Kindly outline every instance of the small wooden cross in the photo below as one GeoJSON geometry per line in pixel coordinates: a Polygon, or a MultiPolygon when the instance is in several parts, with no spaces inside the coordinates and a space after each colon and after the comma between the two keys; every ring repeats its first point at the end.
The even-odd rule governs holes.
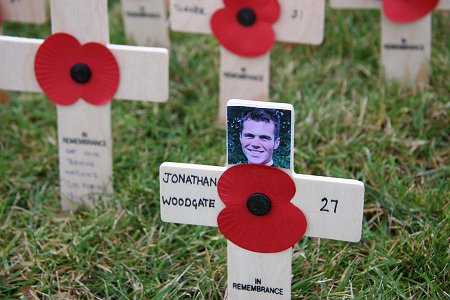
{"type": "Polygon", "coordinates": [[[158,46],[166,48],[170,48],[170,41],[168,28],[167,9],[166,10],[167,0],[122,0],[122,12],[126,36],[138,45],[145,46],[158,46]]]}
{"type": "MultiPolygon", "coordinates": [[[[47,0],[0,0],[0,19],[4,21],[8,21],[24,23],[37,24],[41,24],[47,22],[46,10],[46,6],[47,0]]],[[[0,20],[0,34],[2,31],[2,23],[0,20]]]]}
{"type": "MultiPolygon", "coordinates": [[[[404,83],[412,83],[415,87],[423,88],[427,86],[429,82],[429,60],[431,56],[431,40],[432,30],[431,13],[417,21],[408,23],[395,23],[390,20],[382,13],[381,22],[381,58],[384,69],[385,77],[389,80],[398,80],[404,83]]],[[[330,0],[330,5],[335,8],[350,9],[381,9],[383,0],[330,0]]],[[[436,9],[439,10],[446,10],[450,9],[450,0],[441,0],[436,9]]]]}
{"type": "MultiPolygon", "coordinates": [[[[255,166],[280,172],[292,180],[295,190],[291,203],[302,212],[307,224],[305,236],[355,242],[361,239],[364,198],[364,186],[362,182],[354,180],[295,174],[293,170],[293,161],[294,113],[292,105],[242,100],[229,100],[227,108],[228,113],[227,130],[227,167],[221,167],[174,163],[163,163],[160,168],[160,196],[161,220],[168,222],[218,227],[224,232],[220,225],[221,214],[231,206],[225,205],[223,195],[229,198],[229,193],[239,193],[248,188],[244,182],[261,176],[248,175],[235,179],[234,184],[230,184],[227,173],[237,167],[253,167],[257,164],[271,165],[276,167],[255,166]],[[269,114],[278,116],[278,120],[263,115],[269,114]]],[[[228,239],[228,299],[290,299],[291,289],[291,272],[292,246],[285,247],[283,251],[272,253],[265,251],[250,251],[239,246],[228,239]]],[[[248,210],[241,213],[241,220],[254,219],[252,208],[253,193],[261,195],[260,190],[255,190],[243,196],[241,204],[246,201],[248,210]]],[[[273,243],[280,237],[266,237],[264,230],[262,238],[259,234],[250,232],[248,242],[253,243],[253,239],[262,239],[263,245],[273,243]]],[[[287,182],[272,186],[275,197],[289,187],[287,182]]],[[[234,233],[246,232],[245,226],[238,227],[233,225],[234,233]]],[[[276,230],[280,230],[281,238],[284,229],[296,226],[283,226],[277,223],[276,230]]],[[[266,211],[268,217],[277,210],[272,197],[272,211],[266,211]]],[[[230,218],[225,218],[225,224],[229,223],[230,218]]],[[[271,184],[272,177],[267,182],[271,184]]],[[[282,218],[289,216],[282,214],[282,218]]],[[[256,225],[251,228],[260,227],[256,225]]]]}
{"type": "MultiPolygon", "coordinates": [[[[219,123],[225,124],[226,102],[230,99],[237,98],[267,101],[269,97],[269,88],[270,78],[269,74],[270,64],[270,52],[260,56],[250,57],[245,57],[235,54],[221,46],[220,70],[219,123]]],[[[311,44],[318,45],[323,41],[324,31],[325,0],[278,0],[281,10],[279,18],[273,26],[276,41],[292,43],[311,44]]],[[[224,0],[170,0],[170,20],[172,30],[191,33],[212,34],[210,23],[211,18],[215,12],[224,7],[224,0]]]]}
{"type": "MultiPolygon", "coordinates": [[[[60,185],[63,210],[71,210],[76,208],[78,204],[92,205],[94,200],[105,197],[112,192],[112,148],[110,102],[103,105],[92,105],[80,99],[72,105],[57,105],[60,185]]],[[[81,44],[96,42],[107,46],[116,59],[120,70],[120,80],[117,91],[114,97],[124,99],[162,102],[168,99],[168,54],[167,49],[109,45],[109,36],[107,0],[51,0],[52,33],[63,32],[75,36],[81,44]]],[[[0,89],[31,92],[43,92],[37,81],[34,65],[36,54],[43,40],[1,36],[0,41],[0,89]]]]}

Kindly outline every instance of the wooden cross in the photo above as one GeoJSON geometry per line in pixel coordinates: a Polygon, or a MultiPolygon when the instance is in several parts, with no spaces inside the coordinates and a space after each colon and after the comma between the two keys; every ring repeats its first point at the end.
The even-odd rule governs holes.
{"type": "MultiPolygon", "coordinates": [[[[36,24],[41,24],[47,22],[46,11],[46,6],[47,0],[0,0],[0,18],[4,21],[9,21],[25,23],[36,24]]],[[[2,31],[2,26],[0,21],[0,34],[2,31]]]]}
{"type": "MultiPolygon", "coordinates": [[[[63,210],[71,210],[76,208],[78,204],[92,205],[94,200],[105,197],[112,192],[112,148],[110,102],[104,105],[95,106],[81,100],[69,106],[57,105],[60,185],[63,210]]],[[[109,37],[107,0],[51,0],[52,33],[64,32],[75,36],[82,44],[94,41],[105,45],[112,52],[118,63],[120,71],[120,82],[114,98],[147,101],[165,102],[168,97],[168,53],[166,49],[108,45],[109,37]]],[[[42,92],[35,75],[34,66],[35,55],[43,40],[1,36],[0,41],[0,65],[3,71],[0,72],[0,89],[30,92],[42,92]],[[15,70],[14,72],[3,70],[15,70]]]]}
{"type": "MultiPolygon", "coordinates": [[[[270,52],[260,56],[250,58],[236,55],[221,46],[220,70],[219,123],[225,124],[226,102],[230,99],[237,98],[267,101],[269,97],[269,86],[270,52]]],[[[323,41],[324,31],[325,0],[279,0],[281,11],[280,17],[274,25],[275,37],[277,41],[292,43],[312,44],[317,45],[323,41]]],[[[223,0],[171,0],[170,7],[170,20],[172,30],[176,31],[207,34],[211,34],[210,20],[215,11],[225,6],[223,0]]]]}
{"type": "MultiPolygon", "coordinates": [[[[296,187],[296,192],[291,202],[303,212],[307,222],[305,236],[355,242],[361,239],[364,198],[364,186],[362,182],[355,180],[296,174],[293,171],[293,161],[294,113],[292,105],[242,100],[229,100],[228,105],[227,146],[227,167],[220,167],[174,163],[163,163],[160,168],[160,196],[161,220],[168,222],[218,227],[218,215],[225,207],[224,202],[220,199],[218,189],[221,176],[228,170],[232,170],[234,165],[239,164],[235,151],[242,151],[250,163],[264,163],[272,161],[291,177],[296,187]],[[233,118],[241,111],[247,112],[252,108],[258,108],[276,110],[278,114],[284,116],[283,126],[261,127],[269,126],[271,121],[253,121],[253,117],[242,118],[237,122],[233,118]],[[283,148],[283,153],[288,151],[289,155],[276,157],[278,147],[283,148]],[[275,128],[280,128],[279,139],[275,136],[275,128]],[[236,130],[241,125],[241,131],[236,130]],[[268,141],[272,142],[263,146],[268,141]]],[[[276,253],[259,253],[243,249],[232,242],[228,240],[228,299],[290,299],[291,289],[291,270],[292,248],[276,253]],[[262,292],[262,287],[269,288],[271,293],[262,292]]],[[[282,184],[281,189],[286,188],[282,184]]]]}
{"type": "Polygon", "coordinates": [[[166,4],[167,0],[122,0],[122,12],[126,36],[138,45],[145,46],[158,46],[168,48],[170,47],[170,40],[169,36],[166,4]]]}
{"type": "MultiPolygon", "coordinates": [[[[8,21],[25,23],[34,24],[41,24],[47,22],[46,11],[46,0],[0,0],[0,35],[3,32],[2,27],[3,21],[8,21]]],[[[5,101],[9,101],[9,97],[6,92],[0,90],[0,102],[5,101]]]]}
{"type": "MultiPolygon", "coordinates": [[[[429,82],[429,60],[431,56],[431,34],[432,28],[431,13],[417,21],[409,23],[395,23],[390,20],[382,13],[381,22],[381,58],[386,78],[389,80],[398,80],[404,83],[411,83],[420,88],[426,87],[429,82]]],[[[330,0],[331,6],[335,8],[350,9],[372,9],[376,8],[381,9],[382,4],[382,0],[330,0]]],[[[450,9],[450,0],[441,0],[436,9],[446,10],[450,9]]]]}

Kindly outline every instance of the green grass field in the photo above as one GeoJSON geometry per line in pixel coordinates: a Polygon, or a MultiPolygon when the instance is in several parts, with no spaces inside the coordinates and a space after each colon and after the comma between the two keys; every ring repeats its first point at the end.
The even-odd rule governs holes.
{"type": "MultiPolygon", "coordinates": [[[[170,99],[166,104],[114,101],[112,105],[115,197],[107,205],[99,204],[92,210],[82,209],[70,214],[60,212],[55,105],[42,94],[10,93],[11,100],[0,103],[0,298],[45,299],[220,299],[226,295],[226,241],[217,228],[162,223],[159,216],[159,165],[166,161],[219,165],[225,165],[225,130],[215,125],[217,111],[219,48],[214,37],[172,33],[170,99]]],[[[366,189],[362,242],[353,243],[305,238],[294,246],[292,289],[292,299],[450,299],[449,132],[450,90],[450,13],[436,13],[433,19],[433,36],[432,72],[429,90],[415,93],[411,88],[385,83],[380,68],[380,41],[379,11],[350,12],[327,9],[325,42],[319,47],[277,44],[272,53],[271,100],[292,103],[296,110],[295,155],[296,173],[352,178],[364,181],[366,189]]],[[[4,24],[4,34],[44,38],[51,33],[49,24],[42,26],[4,24]]],[[[118,1],[110,1],[111,43],[125,44],[118,1]]]]}

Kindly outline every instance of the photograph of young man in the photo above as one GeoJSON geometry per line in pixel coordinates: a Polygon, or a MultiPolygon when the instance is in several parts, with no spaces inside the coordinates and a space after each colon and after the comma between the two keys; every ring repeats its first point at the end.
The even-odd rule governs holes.
{"type": "Polygon", "coordinates": [[[274,166],[273,158],[273,154],[280,144],[280,138],[279,134],[280,126],[280,122],[279,118],[264,109],[259,108],[255,108],[242,117],[240,131],[240,141],[243,152],[247,159],[247,163],[252,164],[261,164],[270,166],[274,166]]]}

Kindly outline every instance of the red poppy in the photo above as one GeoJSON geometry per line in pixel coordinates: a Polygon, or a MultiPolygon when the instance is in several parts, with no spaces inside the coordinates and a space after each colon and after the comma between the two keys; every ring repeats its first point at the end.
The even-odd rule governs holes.
{"type": "Polygon", "coordinates": [[[280,6],[277,0],[224,0],[225,7],[220,9],[214,13],[210,21],[213,34],[224,47],[235,54],[247,57],[253,57],[262,55],[271,50],[275,41],[275,33],[272,26],[278,19],[280,14],[280,6]]]}
{"type": "Polygon", "coordinates": [[[280,169],[263,165],[251,164],[243,164],[231,167],[220,177],[218,185],[219,196],[226,206],[220,213],[217,220],[220,231],[232,242],[240,247],[254,252],[269,253],[279,252],[290,248],[304,235],[307,225],[306,219],[301,210],[290,202],[296,192],[296,187],[290,176],[280,169]]]}
{"type": "Polygon", "coordinates": [[[400,23],[404,23],[416,21],[433,11],[438,4],[439,0],[383,0],[383,9],[385,14],[387,18],[394,22],[400,23]]]}
{"type": "Polygon", "coordinates": [[[113,97],[118,87],[120,77],[118,64],[111,51],[101,44],[97,43],[89,43],[81,45],[79,41],[71,35],[64,33],[56,33],[46,39],[37,52],[34,65],[36,78],[40,86],[48,97],[55,103],[62,105],[71,105],[81,98],[87,102],[94,105],[103,105],[109,102],[113,97]]]}

